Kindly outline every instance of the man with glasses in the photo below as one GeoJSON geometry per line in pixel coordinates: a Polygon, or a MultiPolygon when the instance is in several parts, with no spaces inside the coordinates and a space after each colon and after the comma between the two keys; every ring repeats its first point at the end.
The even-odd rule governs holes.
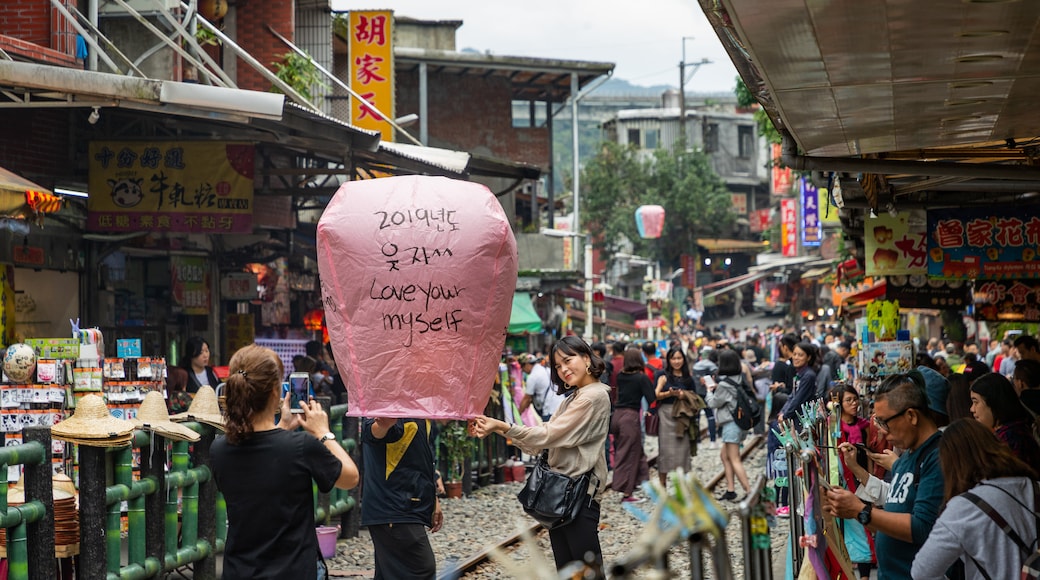
{"type": "MultiPolygon", "coordinates": [[[[944,482],[938,459],[938,442],[941,435],[931,412],[924,377],[917,371],[888,377],[876,390],[873,421],[894,446],[905,450],[893,465],[891,483],[887,487],[887,494],[878,495],[878,506],[847,490],[835,488],[824,495],[825,507],[833,516],[850,519],[854,518],[877,534],[876,541],[879,568],[878,578],[909,578],[914,556],[926,540],[937,517],[943,496],[944,482]]],[[[872,475],[868,481],[861,481],[861,490],[883,487],[872,475]]],[[[855,447],[842,443],[842,453],[854,463],[855,447]]]]}

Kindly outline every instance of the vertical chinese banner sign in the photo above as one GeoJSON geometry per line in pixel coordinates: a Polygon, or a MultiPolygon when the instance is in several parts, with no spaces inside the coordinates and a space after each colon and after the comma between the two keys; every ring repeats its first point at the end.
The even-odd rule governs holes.
{"type": "Polygon", "coordinates": [[[797,200],[791,198],[781,199],[781,226],[782,254],[786,257],[797,257],[797,200]]]}
{"type": "Polygon", "coordinates": [[[781,151],[781,144],[772,144],[771,149],[772,156],[771,177],[772,194],[779,196],[788,194],[791,190],[793,185],[793,172],[791,168],[783,167],[780,165],[781,151]]]}
{"type": "Polygon", "coordinates": [[[804,177],[800,180],[802,200],[802,240],[804,246],[819,246],[822,239],[819,216],[818,193],[815,186],[804,177]]]}
{"type": "Polygon", "coordinates": [[[384,141],[394,141],[393,129],[380,112],[392,118],[395,114],[395,72],[393,56],[393,11],[350,11],[349,16],[349,51],[350,73],[349,86],[364,99],[351,98],[351,119],[355,126],[380,132],[384,141]]]}
{"type": "Polygon", "coordinates": [[[144,142],[108,142],[90,142],[89,149],[89,190],[87,230],[109,233],[147,231],[204,233],[252,233],[253,204],[254,146],[250,143],[170,141],[144,142]]]}
{"type": "Polygon", "coordinates": [[[175,255],[170,257],[173,302],[184,314],[195,315],[205,315],[211,313],[210,284],[209,269],[205,258],[201,257],[175,255]]]}

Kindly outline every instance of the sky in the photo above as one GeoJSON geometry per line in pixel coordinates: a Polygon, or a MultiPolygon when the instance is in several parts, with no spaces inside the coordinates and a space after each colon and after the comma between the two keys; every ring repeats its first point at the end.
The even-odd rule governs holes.
{"type": "Polygon", "coordinates": [[[333,10],[369,10],[392,9],[396,15],[429,20],[462,20],[463,24],[456,32],[456,50],[470,48],[503,56],[521,56],[615,63],[614,77],[639,86],[669,85],[675,87],[679,84],[678,63],[682,61],[684,44],[686,63],[697,63],[706,58],[712,63],[700,66],[692,76],[688,73],[687,92],[732,92],[735,85],[736,71],[696,0],[659,0],[636,2],[613,0],[457,0],[332,0],[333,10]]]}

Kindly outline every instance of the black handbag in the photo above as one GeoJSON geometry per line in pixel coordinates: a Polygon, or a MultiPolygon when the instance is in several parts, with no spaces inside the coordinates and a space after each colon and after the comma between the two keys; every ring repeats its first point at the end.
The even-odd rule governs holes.
{"type": "Polygon", "coordinates": [[[546,454],[542,453],[527,479],[524,487],[517,496],[525,512],[531,516],[549,530],[555,529],[571,523],[577,516],[584,502],[591,502],[592,498],[588,494],[592,471],[585,473],[578,477],[573,478],[552,470],[548,464],[546,454]]]}

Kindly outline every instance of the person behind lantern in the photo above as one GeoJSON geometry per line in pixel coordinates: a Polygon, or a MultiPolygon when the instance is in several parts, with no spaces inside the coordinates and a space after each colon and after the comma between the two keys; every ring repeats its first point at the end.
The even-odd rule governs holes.
{"type": "Polygon", "coordinates": [[[430,420],[388,418],[367,418],[362,421],[363,495],[361,506],[361,525],[367,527],[374,547],[375,580],[395,580],[401,578],[432,580],[436,575],[436,561],[426,530],[438,532],[443,525],[443,513],[437,497],[438,481],[431,444],[431,430],[435,427],[430,420]]]}
{"type": "MultiPolygon", "coordinates": [[[[689,473],[691,465],[691,442],[688,433],[678,433],[678,422],[673,413],[673,406],[684,391],[691,395],[696,394],[696,380],[691,374],[687,359],[681,348],[673,347],[665,354],[666,371],[658,376],[655,388],[655,397],[658,402],[659,434],[659,453],[657,465],[659,480],[662,485],[666,484],[668,473],[682,467],[684,473],[689,473]]],[[[692,420],[699,420],[699,412],[692,420]]],[[[714,415],[710,415],[714,425],[714,415]]]]}
{"type": "MultiPolygon", "coordinates": [[[[867,454],[870,422],[859,415],[861,403],[859,395],[851,386],[846,385],[835,387],[830,394],[830,400],[837,401],[840,406],[840,424],[841,434],[838,440],[839,449],[844,442],[856,447],[856,452],[848,460],[844,454],[838,453],[841,469],[842,480],[846,489],[855,492],[859,485],[859,479],[867,480],[868,461],[867,454]]],[[[844,522],[844,539],[851,561],[856,564],[861,579],[868,580],[875,561],[873,536],[856,520],[850,519],[844,522]]]]}
{"type": "Polygon", "coordinates": [[[715,410],[722,443],[720,458],[723,464],[727,490],[721,498],[727,501],[734,501],[738,497],[735,491],[734,476],[745,489],[745,496],[750,490],[750,484],[740,456],[740,445],[747,433],[736,424],[734,417],[737,407],[737,389],[742,389],[741,381],[742,369],[739,355],[731,349],[726,348],[719,352],[718,383],[707,385],[707,395],[705,399],[706,404],[715,410]]]}
{"type": "Polygon", "coordinates": [[[586,553],[591,552],[596,565],[601,565],[603,560],[598,533],[600,505],[596,498],[605,486],[607,474],[606,460],[603,451],[611,415],[610,388],[598,380],[604,368],[603,362],[579,336],[568,336],[555,343],[550,352],[552,382],[561,394],[568,396],[548,423],[533,427],[518,425],[511,426],[502,421],[484,416],[478,416],[470,420],[471,435],[483,438],[492,433],[498,433],[508,438],[527,452],[536,455],[547,448],[549,468],[575,478],[592,470],[588,501],[583,502],[575,521],[548,531],[557,568],[562,568],[571,562],[584,560],[586,553]]]}
{"type": "Polygon", "coordinates": [[[357,468],[330,430],[327,413],[313,400],[300,402],[301,414],[290,413],[290,395],[280,396],[284,370],[281,360],[272,350],[251,344],[238,350],[231,359],[225,389],[225,435],[213,441],[211,452],[214,478],[227,503],[228,529],[223,568],[224,579],[324,578],[326,570],[318,548],[315,532],[312,484],[325,493],[333,488],[350,489],[357,485],[359,477],[357,468]]]}
{"type": "Polygon", "coordinates": [[[216,389],[220,383],[210,363],[211,352],[210,346],[206,340],[198,336],[193,336],[186,341],[179,366],[188,372],[188,381],[186,391],[193,394],[197,392],[201,386],[206,385],[216,389]]]}
{"type": "Polygon", "coordinates": [[[649,473],[647,459],[644,453],[640,420],[642,409],[641,403],[645,399],[648,404],[655,400],[653,385],[645,373],[642,353],[637,348],[630,348],[625,351],[624,358],[625,366],[618,375],[618,395],[611,423],[611,431],[615,443],[614,474],[611,487],[622,494],[622,501],[629,502],[638,501],[632,494],[638,484],[648,479],[649,473]]]}
{"type": "Polygon", "coordinates": [[[1002,375],[995,373],[988,373],[971,383],[971,411],[975,419],[994,432],[999,440],[1003,441],[1017,457],[1030,465],[1040,465],[1040,446],[1033,437],[1031,428],[1033,418],[1023,405],[1010,381],[1002,375]]]}
{"type": "MultiPolygon", "coordinates": [[[[838,487],[831,488],[822,496],[823,506],[833,516],[848,519],[854,518],[869,530],[875,532],[879,579],[896,578],[911,578],[910,569],[914,556],[926,540],[937,517],[942,498],[944,481],[938,458],[938,445],[941,435],[932,414],[924,377],[916,370],[909,373],[888,376],[875,391],[874,421],[894,446],[905,450],[893,464],[890,486],[871,475],[855,493],[838,487]]],[[[845,443],[839,446],[848,464],[854,462],[855,446],[845,443]]],[[[882,459],[881,455],[873,454],[871,459],[882,459]]]]}
{"type": "Polygon", "coordinates": [[[943,578],[948,570],[960,560],[964,566],[964,579],[1018,578],[1022,572],[1023,558],[1036,550],[1040,490],[1035,469],[1019,459],[982,424],[970,419],[960,419],[951,423],[945,430],[939,445],[939,461],[945,481],[944,508],[927,539],[914,559],[909,578],[943,578]]]}

